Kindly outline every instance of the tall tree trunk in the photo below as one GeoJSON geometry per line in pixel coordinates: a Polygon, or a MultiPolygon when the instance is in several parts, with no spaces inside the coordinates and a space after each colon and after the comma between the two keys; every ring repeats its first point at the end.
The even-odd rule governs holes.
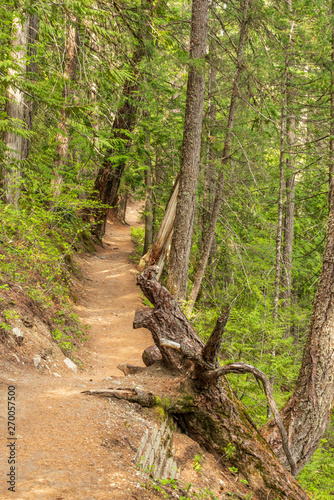
{"type": "MultiPolygon", "coordinates": [[[[117,164],[110,159],[115,153],[114,149],[107,151],[105,158],[95,180],[93,197],[107,207],[103,209],[97,209],[94,213],[94,223],[92,229],[93,234],[101,239],[105,233],[106,222],[110,207],[115,208],[118,202],[118,191],[123,173],[127,162],[124,158],[126,151],[131,147],[131,141],[128,134],[133,131],[136,121],[136,113],[138,102],[135,97],[139,89],[139,84],[131,80],[127,80],[123,88],[123,95],[124,103],[117,113],[113,125],[113,137],[120,139],[124,144],[122,152],[122,157],[117,164]]],[[[135,53],[132,61],[135,66],[142,57],[140,50],[135,53]]]]}
{"type": "MultiPolygon", "coordinates": [[[[36,44],[38,33],[38,27],[39,23],[38,16],[35,14],[29,16],[29,23],[28,46],[27,53],[28,59],[28,63],[26,68],[27,78],[30,80],[34,80],[37,71],[36,56],[37,53],[36,44]]],[[[34,102],[32,99],[28,100],[27,98],[25,105],[25,113],[26,117],[25,120],[27,128],[30,132],[32,130],[34,107],[34,102]]],[[[29,138],[26,138],[25,151],[25,157],[29,158],[30,142],[29,138]]]]}
{"type": "Polygon", "coordinates": [[[275,276],[274,303],[273,317],[275,324],[278,317],[278,311],[280,291],[281,266],[282,252],[283,215],[283,202],[284,180],[284,155],[286,131],[286,91],[287,69],[287,65],[286,63],[283,77],[282,90],[281,118],[280,139],[280,163],[279,170],[280,174],[279,181],[278,215],[276,242],[276,253],[275,276]]]}
{"type": "MultiPolygon", "coordinates": [[[[284,234],[283,257],[283,273],[282,277],[283,289],[283,297],[285,300],[285,305],[288,306],[290,302],[291,292],[292,251],[293,251],[294,220],[295,204],[295,174],[293,153],[293,149],[295,141],[295,116],[294,105],[295,103],[292,72],[291,69],[294,63],[294,43],[293,39],[294,33],[294,22],[291,20],[290,39],[288,49],[287,48],[288,55],[286,63],[287,67],[287,130],[286,139],[288,152],[286,161],[287,169],[286,192],[286,202],[285,213],[284,234]]],[[[292,18],[292,0],[287,0],[289,14],[292,18]]]]}
{"type": "Polygon", "coordinates": [[[247,38],[247,34],[248,12],[251,0],[245,0],[243,7],[243,19],[241,23],[235,74],[232,89],[232,93],[230,103],[228,120],[220,172],[218,177],[214,203],[209,226],[205,240],[203,244],[203,249],[199,266],[195,276],[193,286],[189,298],[186,310],[186,314],[191,314],[198,295],[207,264],[214,236],[223,194],[224,176],[224,167],[228,162],[233,129],[236,104],[238,96],[240,75],[242,70],[244,49],[247,38]]]}
{"type": "Polygon", "coordinates": [[[216,180],[215,155],[215,137],[213,136],[216,120],[217,111],[216,107],[215,94],[217,90],[217,71],[213,57],[213,43],[210,39],[210,63],[208,85],[209,100],[208,119],[209,125],[207,133],[207,155],[204,174],[203,197],[202,230],[200,254],[203,254],[203,246],[206,239],[210,222],[210,215],[213,209],[216,180]]]}
{"type": "MultiPolygon", "coordinates": [[[[7,91],[5,111],[14,129],[5,131],[3,138],[4,143],[7,149],[6,153],[5,164],[3,168],[3,182],[5,201],[13,205],[18,209],[18,205],[20,194],[20,187],[22,174],[21,169],[22,160],[26,159],[27,155],[27,139],[17,132],[18,128],[26,129],[26,119],[25,98],[24,93],[18,86],[10,85],[7,91]]],[[[7,71],[11,77],[15,78],[18,76],[24,77],[26,73],[27,63],[27,52],[29,32],[29,18],[23,21],[18,16],[13,19],[12,25],[11,50],[14,66],[7,71]]]]}
{"type": "Polygon", "coordinates": [[[62,171],[66,167],[67,161],[70,138],[68,128],[68,114],[66,107],[72,92],[71,87],[71,82],[75,82],[78,57],[77,32],[76,25],[77,19],[71,14],[68,20],[68,25],[65,48],[65,65],[63,75],[64,82],[62,95],[64,100],[64,106],[62,110],[61,118],[58,124],[58,131],[56,141],[55,161],[53,167],[53,178],[51,183],[52,191],[55,200],[57,200],[60,194],[63,181],[63,176],[62,171]]]}
{"type": "Polygon", "coordinates": [[[153,238],[153,214],[152,191],[152,171],[151,167],[150,146],[150,138],[148,130],[147,133],[147,140],[148,158],[146,162],[145,180],[146,188],[145,211],[145,240],[144,245],[143,254],[147,254],[146,253],[152,244],[153,238]]]}
{"type": "MultiPolygon", "coordinates": [[[[308,336],[304,349],[301,369],[293,392],[289,400],[281,411],[281,416],[288,434],[291,452],[296,463],[297,474],[310,459],[317,448],[329,423],[334,401],[334,293],[333,285],[334,267],[334,121],[334,72],[332,68],[330,111],[329,171],[329,213],[326,242],[324,252],[322,269],[317,292],[315,298],[308,336]]],[[[263,428],[262,433],[280,459],[282,463],[286,464],[286,458],[282,450],[281,440],[275,423],[271,421],[263,428]]],[[[332,29],[332,44],[331,67],[334,68],[334,29],[332,29]]],[[[334,13],[334,2],[332,2],[332,16],[334,13]]]]}
{"type": "MultiPolygon", "coordinates": [[[[137,34],[140,41],[140,45],[134,52],[132,60],[132,64],[137,74],[137,79],[126,80],[123,89],[122,99],[123,104],[118,110],[112,128],[114,138],[122,139],[123,144],[121,159],[116,163],[110,159],[115,153],[114,149],[107,151],[104,160],[95,180],[93,198],[107,207],[94,210],[93,217],[92,233],[101,240],[104,234],[108,215],[110,208],[115,209],[118,203],[118,192],[122,176],[126,166],[126,153],[132,144],[129,135],[134,129],[136,122],[136,114],[139,102],[138,93],[140,86],[138,79],[138,64],[148,55],[150,51],[147,46],[150,35],[147,20],[143,19],[140,25],[142,30],[137,34]]],[[[154,6],[152,0],[142,0],[141,8],[144,13],[147,9],[151,17],[154,6]]]]}
{"type": "Polygon", "coordinates": [[[169,288],[176,296],[179,301],[185,300],[188,278],[188,271],[194,223],[197,187],[200,154],[205,82],[204,60],[207,46],[208,20],[209,0],[193,0],[192,7],[192,13],[190,43],[190,66],[188,78],[185,117],[180,174],[180,183],[170,256],[168,277],[167,282],[169,288]]]}

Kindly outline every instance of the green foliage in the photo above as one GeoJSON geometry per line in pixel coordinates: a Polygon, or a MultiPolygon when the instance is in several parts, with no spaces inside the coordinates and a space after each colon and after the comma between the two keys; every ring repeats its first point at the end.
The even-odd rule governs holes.
{"type": "Polygon", "coordinates": [[[202,474],[202,467],[203,455],[196,455],[193,461],[193,467],[196,472],[200,475],[202,474]]]}
{"type": "Polygon", "coordinates": [[[132,253],[132,260],[136,263],[138,263],[143,253],[144,244],[145,236],[145,231],[143,227],[137,226],[139,227],[132,227],[131,230],[131,234],[132,242],[133,240],[135,247],[135,251],[133,255],[132,253]]]}
{"type": "MultiPolygon", "coordinates": [[[[95,180],[106,160],[116,169],[124,160],[126,164],[119,191],[122,196],[135,195],[144,200],[146,193],[145,177],[149,167],[153,194],[154,230],[158,228],[180,165],[186,95],[191,5],[173,1],[153,3],[152,10],[138,1],[114,3],[112,7],[89,0],[59,2],[15,2],[11,0],[0,6],[0,124],[1,198],[5,199],[4,175],[17,167],[21,174],[18,182],[21,191],[19,209],[0,201],[0,289],[15,287],[50,320],[54,338],[65,351],[75,348],[76,339],[84,334],[70,307],[71,272],[76,272],[71,255],[89,240],[90,210],[108,210],[108,205],[92,200],[95,180]],[[37,43],[30,47],[23,63],[32,63],[28,72],[22,72],[11,46],[13,18],[25,19],[28,14],[37,14],[39,22],[37,43]],[[31,131],[21,120],[6,115],[9,87],[21,89],[33,111],[31,131]],[[9,161],[5,141],[8,131],[29,139],[29,156],[21,161],[9,161]],[[136,126],[131,130],[113,131],[113,119],[126,103],[136,104],[136,126]],[[75,27],[77,38],[77,55],[75,76],[69,80],[65,72],[68,31],[70,26],[75,27]],[[66,157],[57,167],[56,148],[60,137],[69,139],[66,157]],[[59,194],[54,186],[60,178],[59,194]]],[[[273,383],[274,395],[279,407],[287,401],[296,380],[321,267],[327,214],[328,140],[331,120],[330,99],[332,72],[331,54],[332,20],[328,2],[297,0],[290,13],[286,3],[253,2],[249,23],[249,39],[246,44],[228,162],[225,166],[224,200],[216,230],[216,246],[211,255],[192,320],[203,339],[207,339],[225,305],[232,307],[224,334],[220,356],[221,363],[237,360],[245,361],[264,371],[273,383]],[[288,111],[295,116],[294,143],[292,149],[284,142],[284,166],[292,157],[296,176],[294,241],[292,267],[292,297],[289,304],[282,298],[284,287],[281,279],[278,318],[273,318],[280,156],[283,77],[291,34],[291,19],[294,26],[293,34],[295,63],[289,67],[288,83],[293,82],[288,111]]],[[[189,289],[199,264],[203,234],[209,225],[204,216],[212,209],[213,187],[205,176],[206,169],[212,162],[215,176],[221,168],[239,35],[241,2],[213,3],[210,12],[210,44],[208,56],[197,64],[207,73],[200,175],[197,197],[197,209],[189,275],[189,289]],[[215,69],[216,81],[210,81],[215,69]]],[[[327,498],[333,488],[330,461],[333,448],[330,434],[300,476],[303,485],[317,498],[327,498]]],[[[259,427],[267,421],[267,402],[262,390],[251,375],[238,376],[230,374],[229,381],[259,427]]],[[[2,310],[0,329],[9,330],[15,309],[0,298],[2,310]]],[[[144,230],[138,227],[131,230],[136,249],[133,261],[138,262],[143,251],[144,230]]],[[[292,173],[284,167],[283,203],[287,199],[286,182],[292,173]]],[[[233,446],[229,444],[224,451],[228,459],[233,457],[233,446]]],[[[193,463],[200,473],[201,460],[193,463]]]]}
{"type": "Polygon", "coordinates": [[[326,439],[322,439],[319,447],[308,464],[303,469],[298,476],[298,480],[304,489],[309,493],[310,497],[316,500],[330,500],[333,495],[334,485],[334,457],[333,434],[331,434],[331,440],[326,439]]]}
{"type": "Polygon", "coordinates": [[[238,473],[238,468],[234,467],[228,467],[228,469],[231,473],[236,474],[238,473]]]}
{"type": "Polygon", "coordinates": [[[147,485],[141,485],[147,488],[152,489],[156,491],[164,498],[174,498],[175,492],[178,496],[179,500],[193,500],[197,499],[208,500],[218,500],[214,494],[209,488],[205,488],[205,490],[200,489],[202,488],[195,489],[192,483],[187,483],[185,484],[180,481],[173,479],[165,478],[167,479],[154,479],[147,485]],[[186,495],[182,494],[186,491],[186,495]]]}
{"type": "Polygon", "coordinates": [[[19,317],[15,310],[6,310],[6,308],[3,312],[4,321],[1,323],[0,324],[0,330],[5,330],[9,331],[11,328],[11,324],[12,320],[16,319],[19,317]]]}
{"type": "Polygon", "coordinates": [[[234,447],[231,443],[227,443],[229,444],[224,448],[225,455],[227,459],[228,459],[232,458],[236,451],[235,445],[234,447]]]}

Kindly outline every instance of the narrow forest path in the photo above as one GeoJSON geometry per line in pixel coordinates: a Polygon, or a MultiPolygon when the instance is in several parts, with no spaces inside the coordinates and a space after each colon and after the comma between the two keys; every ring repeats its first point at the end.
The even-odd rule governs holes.
{"type": "Polygon", "coordinates": [[[119,376],[120,372],[116,367],[121,363],[143,365],[141,357],[143,350],[153,342],[150,332],[142,329],[137,332],[132,327],[135,310],[142,306],[139,289],[136,285],[136,277],[138,272],[129,259],[130,254],[134,252],[134,246],[131,240],[130,227],[138,225],[139,209],[138,205],[132,205],[128,207],[126,221],[130,226],[107,223],[107,229],[104,241],[104,248],[100,248],[95,255],[81,259],[81,268],[86,284],[85,288],[81,290],[79,304],[76,308],[76,313],[80,316],[84,323],[90,325],[90,340],[87,347],[91,356],[91,370],[86,377],[100,379],[109,375],[119,376]]]}
{"type": "MultiPolygon", "coordinates": [[[[141,356],[143,349],[152,344],[151,334],[145,330],[133,330],[132,325],[135,309],[141,306],[140,295],[135,283],[136,270],[128,258],[133,249],[129,226],[108,224],[104,247],[97,250],[96,254],[79,257],[79,264],[83,275],[78,292],[79,299],[75,309],[85,323],[91,326],[89,341],[78,355],[84,360],[85,370],[75,373],[66,367],[55,377],[41,373],[36,369],[14,372],[10,383],[16,386],[17,424],[17,472],[15,493],[10,492],[3,480],[8,468],[7,461],[1,460],[1,470],[0,499],[7,500],[12,498],[37,500],[48,499],[85,500],[138,498],[129,493],[136,479],[131,468],[126,468],[134,454],[131,438],[136,444],[146,424],[141,417],[141,408],[135,408],[127,402],[115,402],[86,396],[80,393],[86,388],[100,386],[102,380],[109,376],[123,376],[116,366],[123,362],[142,365],[141,356]]],[[[138,205],[128,207],[127,222],[132,225],[137,225],[138,205]]],[[[5,449],[6,436],[2,436],[1,455],[5,449]]]]}

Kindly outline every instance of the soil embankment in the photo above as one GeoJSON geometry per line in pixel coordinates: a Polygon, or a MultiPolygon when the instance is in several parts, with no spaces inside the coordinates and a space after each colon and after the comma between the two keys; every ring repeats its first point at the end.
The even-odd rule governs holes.
{"type": "MultiPolygon", "coordinates": [[[[135,282],[136,270],[128,258],[133,249],[129,226],[108,224],[108,230],[104,242],[104,248],[99,248],[95,255],[86,255],[78,259],[84,277],[77,286],[78,303],[75,309],[85,324],[90,325],[90,338],[78,356],[83,360],[83,369],[75,372],[58,362],[56,368],[49,362],[50,372],[42,373],[37,368],[22,366],[22,362],[13,366],[11,373],[5,372],[0,368],[2,437],[0,468],[1,474],[0,499],[84,499],[131,498],[130,493],[133,478],[123,466],[123,460],[128,454],[129,462],[134,453],[131,447],[131,435],[135,444],[142,432],[142,419],[128,403],[114,403],[80,394],[82,390],[100,385],[102,380],[109,376],[123,376],[117,368],[118,363],[126,362],[142,365],[141,356],[143,349],[152,344],[151,334],[145,330],[132,330],[133,311],[142,304],[135,282]],[[6,391],[8,383],[14,385],[16,392],[16,430],[18,438],[16,442],[16,493],[9,491],[4,479],[9,470],[6,455],[7,434],[6,409],[6,391]],[[135,426],[131,419],[140,425],[135,426]]],[[[138,211],[135,205],[128,210],[127,221],[132,225],[136,225],[138,211]]]]}

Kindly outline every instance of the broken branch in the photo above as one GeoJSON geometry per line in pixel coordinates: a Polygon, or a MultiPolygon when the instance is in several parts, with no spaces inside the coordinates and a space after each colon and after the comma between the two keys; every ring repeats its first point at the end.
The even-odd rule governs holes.
{"type": "Polygon", "coordinates": [[[128,401],[132,403],[137,403],[145,407],[151,407],[155,405],[155,398],[153,393],[144,391],[140,389],[136,388],[118,388],[114,389],[94,389],[83,391],[81,392],[84,394],[101,397],[111,397],[119,399],[123,399],[128,401]]]}
{"type": "Polygon", "coordinates": [[[226,309],[225,314],[218,318],[216,325],[209,338],[203,350],[202,354],[204,359],[208,365],[212,365],[213,368],[217,368],[219,366],[218,361],[218,355],[221,345],[223,332],[229,317],[229,309],[226,309]]]}

